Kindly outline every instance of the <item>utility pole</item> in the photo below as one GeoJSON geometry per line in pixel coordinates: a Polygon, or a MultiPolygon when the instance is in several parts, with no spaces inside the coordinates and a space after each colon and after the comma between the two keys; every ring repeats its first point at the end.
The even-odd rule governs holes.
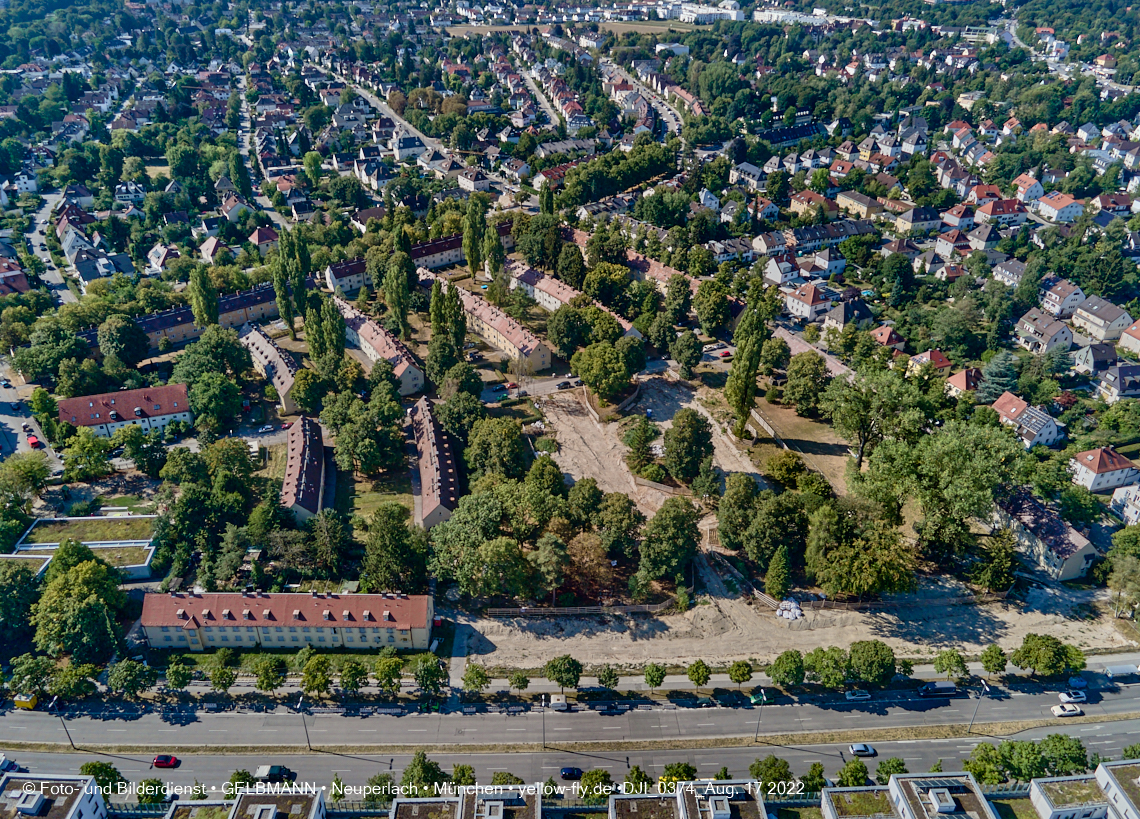
{"type": "Polygon", "coordinates": [[[299,700],[297,706],[298,711],[301,715],[304,732],[305,733],[307,750],[312,751],[309,735],[307,728],[307,723],[303,711],[301,710],[303,701],[303,694],[299,700]]]}
{"type": "Polygon", "coordinates": [[[758,715],[756,723],[756,727],[754,735],[754,743],[758,743],[758,734],[762,716],[763,711],[764,701],[762,701],[758,707],[758,715]]]}
{"type": "Polygon", "coordinates": [[[989,693],[990,689],[988,685],[985,681],[982,681],[982,689],[979,693],[978,701],[970,721],[967,731],[968,734],[972,732],[972,726],[978,712],[982,699],[989,693]]]}
{"type": "Polygon", "coordinates": [[[58,714],[63,729],[68,739],[70,746],[73,750],[77,750],[77,749],[66,725],[62,710],[58,714]]]}
{"type": "Polygon", "coordinates": [[[546,695],[544,692],[541,696],[542,710],[542,746],[544,750],[546,749],[545,728],[546,695]]]}

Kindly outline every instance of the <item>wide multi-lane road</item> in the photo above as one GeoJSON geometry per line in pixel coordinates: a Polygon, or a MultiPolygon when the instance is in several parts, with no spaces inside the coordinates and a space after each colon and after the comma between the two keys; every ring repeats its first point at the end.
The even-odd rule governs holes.
{"type": "MultiPolygon", "coordinates": [[[[462,753],[462,749],[429,755],[449,772],[458,764],[471,765],[479,782],[487,783],[496,772],[508,771],[531,783],[559,777],[560,767],[606,768],[616,782],[621,780],[631,765],[637,765],[652,776],[660,775],[665,764],[678,761],[691,762],[701,777],[712,777],[723,765],[735,777],[748,776],[748,767],[756,758],[773,754],[789,761],[793,773],[804,774],[813,762],[822,762],[826,775],[832,778],[850,757],[844,744],[796,745],[758,745],[690,750],[602,751],[559,750],[559,739],[552,739],[546,750],[528,753],[462,753]]],[[[347,786],[361,785],[378,773],[391,773],[397,782],[411,755],[354,753],[232,754],[221,748],[180,756],[181,766],[172,770],[150,770],[151,753],[101,753],[81,750],[55,753],[8,752],[18,763],[36,774],[75,773],[85,761],[100,760],[114,764],[131,782],[154,776],[174,785],[189,786],[199,781],[217,796],[233,771],[243,769],[250,771],[263,764],[284,764],[297,773],[297,782],[326,786],[336,774],[347,786]]],[[[978,731],[969,738],[909,740],[873,743],[879,758],[900,757],[911,772],[927,771],[938,760],[946,771],[958,770],[977,743],[1003,740],[978,731]]],[[[1097,752],[1103,757],[1120,758],[1124,747],[1140,742],[1140,719],[1098,724],[1073,725],[1065,730],[1081,739],[1089,752],[1097,752]]],[[[1036,729],[1018,734],[1017,739],[1039,739],[1057,729],[1036,729]]],[[[127,735],[142,741],[145,733],[132,726],[127,735]]],[[[510,735],[498,733],[487,738],[508,742],[510,735]]],[[[868,767],[873,771],[877,761],[868,760],[868,767]]]]}
{"type": "MultiPolygon", "coordinates": [[[[189,708],[139,714],[116,712],[67,716],[65,729],[76,744],[183,748],[320,747],[465,746],[475,751],[493,745],[533,746],[552,743],[707,742],[719,739],[841,731],[854,742],[861,731],[891,729],[903,733],[937,726],[974,724],[981,731],[986,724],[1051,720],[1050,708],[1058,703],[1057,690],[995,690],[979,700],[976,690],[957,698],[921,698],[909,692],[885,692],[866,702],[847,702],[841,697],[818,698],[808,702],[778,702],[761,707],[661,708],[610,713],[583,711],[569,713],[535,710],[514,715],[448,713],[368,716],[301,714],[283,707],[269,713],[210,712],[189,708]]],[[[0,717],[0,743],[68,743],[63,721],[49,713],[10,711],[0,717]]],[[[1140,714],[1140,685],[1090,690],[1083,710],[1091,718],[1140,714]]],[[[1083,731],[1082,723],[1066,723],[1066,730],[1083,731]]]]}

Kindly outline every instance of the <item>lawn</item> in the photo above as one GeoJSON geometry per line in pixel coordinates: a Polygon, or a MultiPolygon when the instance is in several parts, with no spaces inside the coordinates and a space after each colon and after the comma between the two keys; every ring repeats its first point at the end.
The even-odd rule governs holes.
{"type": "Polygon", "coordinates": [[[359,515],[367,519],[381,504],[395,502],[413,510],[413,499],[410,473],[406,470],[401,470],[393,474],[374,480],[338,471],[336,491],[336,509],[347,515],[359,515]]]}
{"type": "Polygon", "coordinates": [[[847,444],[841,440],[829,424],[797,415],[794,409],[785,405],[770,404],[765,397],[756,401],[756,409],[772,426],[776,432],[791,449],[801,455],[808,468],[822,473],[838,494],[846,494],[846,470],[849,459],[847,444]]]}
{"type": "Polygon", "coordinates": [[[147,499],[137,495],[117,495],[108,497],[103,499],[103,509],[112,508],[118,508],[125,509],[132,514],[152,514],[155,510],[155,504],[153,500],[147,499]]]}
{"type": "MultiPolygon", "coordinates": [[[[142,547],[106,547],[93,550],[95,555],[114,567],[134,566],[145,563],[149,549],[142,547]]],[[[39,550],[25,550],[22,554],[43,555],[50,555],[55,550],[49,549],[41,549],[39,550]]]]}
{"type": "Polygon", "coordinates": [[[511,418],[523,424],[529,424],[542,419],[542,415],[530,399],[526,398],[520,401],[508,399],[497,405],[486,406],[488,416],[495,418],[511,418]]]}
{"type": "Polygon", "coordinates": [[[785,808],[779,808],[776,813],[778,819],[822,819],[823,814],[819,807],[811,806],[803,806],[805,807],[785,808]]]}
{"type": "Polygon", "coordinates": [[[1038,819],[1038,813],[1028,798],[1007,798],[1003,799],[989,799],[1000,819],[1038,819]]]}
{"type": "Polygon", "coordinates": [[[168,178],[170,178],[171,173],[169,164],[149,164],[145,167],[149,178],[153,180],[161,176],[168,178]]]}
{"type": "Polygon", "coordinates": [[[266,447],[267,455],[265,467],[254,474],[261,477],[279,480],[283,480],[287,458],[287,444],[277,444],[266,447]]]}
{"type": "Polygon", "coordinates": [[[141,541],[150,539],[152,535],[154,518],[131,518],[99,517],[94,518],[66,521],[38,522],[25,539],[24,543],[59,543],[66,539],[74,539],[84,543],[130,540],[141,541]]]}
{"type": "MultiPolygon", "coordinates": [[[[300,673],[301,669],[296,662],[298,651],[294,649],[272,650],[257,648],[248,651],[234,648],[239,671],[254,673],[259,660],[264,657],[279,657],[285,660],[290,673],[300,673]]],[[[328,658],[335,673],[351,660],[358,660],[371,670],[380,654],[380,650],[368,651],[355,651],[339,647],[321,648],[318,655],[328,658]]],[[[191,669],[199,669],[207,672],[216,666],[215,652],[187,652],[179,655],[191,669]]],[[[397,651],[397,655],[403,662],[403,672],[409,676],[421,656],[434,656],[425,651],[410,649],[397,651]]],[[[150,662],[157,667],[164,668],[175,653],[160,651],[151,651],[150,662]]]]}
{"type": "Polygon", "coordinates": [[[1055,806],[1069,806],[1092,802],[1099,802],[1104,801],[1104,795],[1094,779],[1090,776],[1088,779],[1050,783],[1042,786],[1042,789],[1055,806]]]}
{"type": "Polygon", "coordinates": [[[838,815],[844,817],[862,817],[889,814],[893,812],[886,790],[879,791],[868,791],[852,793],[838,793],[832,794],[832,802],[838,815]]]}

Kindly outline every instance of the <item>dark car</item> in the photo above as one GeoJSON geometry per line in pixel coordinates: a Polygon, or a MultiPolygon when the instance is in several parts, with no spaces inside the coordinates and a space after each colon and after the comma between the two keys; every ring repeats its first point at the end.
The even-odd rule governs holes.
{"type": "Polygon", "coordinates": [[[568,381],[562,381],[557,384],[556,387],[559,390],[571,389],[571,383],[568,381]]]}
{"type": "Polygon", "coordinates": [[[172,755],[161,754],[154,757],[153,762],[153,767],[158,768],[176,768],[179,764],[178,758],[172,755]]]}
{"type": "Polygon", "coordinates": [[[575,767],[563,767],[560,771],[560,775],[563,780],[581,780],[583,773],[582,769],[575,767]]]}
{"type": "Polygon", "coordinates": [[[572,386],[576,387],[583,386],[583,383],[581,379],[576,379],[572,382],[572,386]]]}

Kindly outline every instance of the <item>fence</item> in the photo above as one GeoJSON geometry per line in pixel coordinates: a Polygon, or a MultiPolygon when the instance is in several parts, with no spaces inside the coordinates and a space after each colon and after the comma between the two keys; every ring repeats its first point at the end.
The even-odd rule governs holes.
{"type": "MultiPolygon", "coordinates": [[[[859,611],[864,610],[963,605],[973,605],[1001,601],[1007,599],[1008,591],[967,596],[927,599],[911,602],[897,602],[878,600],[799,600],[799,605],[802,610],[822,610],[826,609],[859,611]]],[[[753,596],[775,609],[772,598],[753,588],[753,596]]]]}
{"type": "Polygon", "coordinates": [[[674,600],[670,600],[655,604],[644,604],[625,606],[552,607],[548,608],[535,607],[507,608],[489,608],[485,610],[485,615],[493,617],[542,616],[550,616],[554,617],[599,614],[608,615],[659,613],[670,609],[674,604],[674,600]]]}

